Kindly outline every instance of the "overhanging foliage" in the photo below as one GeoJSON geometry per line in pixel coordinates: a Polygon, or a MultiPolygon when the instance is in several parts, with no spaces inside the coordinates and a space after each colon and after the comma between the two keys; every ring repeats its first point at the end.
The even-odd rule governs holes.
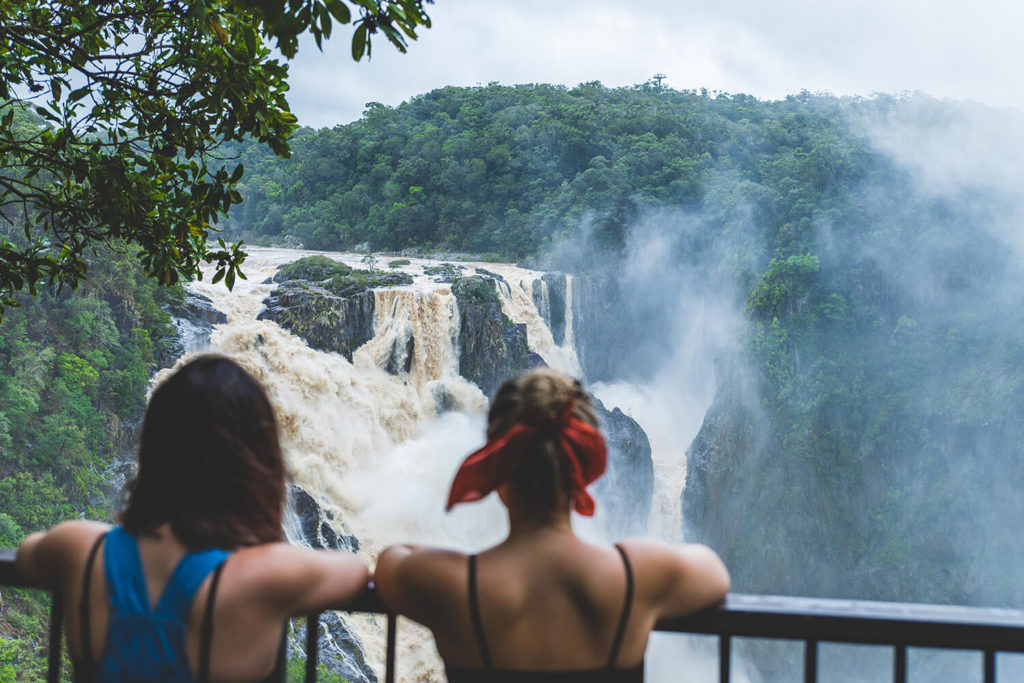
{"type": "Polygon", "coordinates": [[[289,155],[288,138],[297,123],[285,99],[287,67],[263,41],[272,38],[287,58],[295,54],[298,36],[308,31],[318,43],[331,34],[332,23],[355,23],[351,52],[356,60],[370,53],[371,35],[379,31],[402,52],[418,26],[430,26],[421,0],[288,1],[212,0],[193,3],[153,0],[117,0],[95,3],[78,0],[0,0],[0,306],[14,304],[13,294],[25,288],[34,293],[40,281],[75,287],[86,274],[86,254],[99,242],[122,238],[138,245],[144,271],[166,284],[199,275],[202,262],[217,262],[216,278],[232,286],[246,254],[236,245],[208,244],[219,218],[242,197],[235,188],[245,169],[217,151],[223,142],[253,138],[283,157],[289,155]]]}

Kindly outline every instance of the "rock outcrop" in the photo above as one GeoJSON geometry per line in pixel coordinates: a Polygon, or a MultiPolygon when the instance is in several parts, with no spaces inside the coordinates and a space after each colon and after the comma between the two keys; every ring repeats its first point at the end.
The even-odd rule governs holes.
{"type": "Polygon", "coordinates": [[[227,316],[213,305],[212,299],[200,294],[186,290],[185,300],[178,304],[172,305],[167,309],[178,331],[174,344],[169,348],[167,354],[157,362],[161,368],[173,365],[184,354],[203,349],[208,346],[213,325],[227,323],[227,316]]]}
{"type": "Polygon", "coordinates": [[[373,289],[412,284],[412,277],[405,273],[356,270],[325,257],[307,257],[281,267],[273,281],[281,283],[264,302],[265,307],[257,318],[272,320],[302,338],[311,347],[319,350],[339,353],[351,361],[353,352],[373,337],[375,298],[373,289]]]}
{"type": "Polygon", "coordinates": [[[686,452],[687,465],[685,486],[681,501],[684,540],[706,543],[722,551],[722,543],[729,543],[731,522],[736,516],[736,509],[744,507],[744,502],[735,494],[749,490],[748,476],[758,478],[759,474],[750,464],[758,461],[765,448],[765,426],[760,409],[752,398],[755,394],[749,389],[735,359],[721,359],[715,362],[717,388],[715,397],[705,416],[702,426],[686,452]]]}
{"type": "Polygon", "coordinates": [[[533,282],[532,291],[532,297],[534,304],[550,330],[555,343],[560,346],[565,343],[566,331],[567,285],[566,275],[562,273],[545,273],[540,279],[533,282]]]}
{"type": "Polygon", "coordinates": [[[647,435],[637,422],[625,414],[617,407],[610,411],[595,397],[593,402],[608,450],[608,466],[603,477],[594,484],[594,493],[601,501],[599,513],[604,521],[604,527],[611,538],[645,534],[653,496],[654,478],[652,451],[647,435]]]}
{"type": "Polygon", "coordinates": [[[631,338],[637,328],[630,324],[631,314],[629,307],[623,304],[623,296],[618,282],[610,276],[598,275],[589,275],[574,279],[572,293],[573,336],[583,376],[587,383],[616,379],[622,377],[621,367],[625,361],[622,350],[635,348],[635,340],[631,338]]]}
{"type": "Polygon", "coordinates": [[[372,337],[375,306],[375,298],[372,291],[365,291],[348,296],[337,296],[323,287],[300,281],[293,281],[280,285],[264,302],[264,309],[257,318],[271,320],[300,337],[312,348],[341,354],[351,361],[353,352],[372,337]]]}
{"type": "Polygon", "coordinates": [[[456,299],[460,318],[459,341],[459,371],[462,376],[478,385],[487,396],[491,397],[505,380],[524,371],[544,364],[543,359],[528,348],[526,325],[512,322],[502,311],[497,291],[498,284],[494,279],[476,276],[459,279],[452,287],[452,292],[456,299]]]}
{"type": "Polygon", "coordinates": [[[423,269],[424,274],[433,277],[435,283],[452,283],[464,276],[462,270],[465,270],[465,266],[458,266],[448,263],[443,263],[436,266],[428,266],[423,269]]]}
{"type": "Polygon", "coordinates": [[[319,505],[308,493],[298,486],[292,486],[289,499],[291,512],[296,516],[297,529],[301,534],[302,540],[312,548],[321,549],[339,549],[357,553],[360,546],[357,538],[351,534],[335,532],[334,524],[343,525],[321,509],[319,505]]]}

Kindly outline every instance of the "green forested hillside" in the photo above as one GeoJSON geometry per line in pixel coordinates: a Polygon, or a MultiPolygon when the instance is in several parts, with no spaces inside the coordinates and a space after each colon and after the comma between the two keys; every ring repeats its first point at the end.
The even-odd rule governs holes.
{"type": "MultiPolygon", "coordinates": [[[[43,286],[36,297],[17,295],[18,307],[8,307],[0,331],[0,547],[15,547],[25,534],[51,526],[61,520],[83,516],[101,519],[109,517],[119,501],[108,470],[116,455],[131,455],[134,449],[134,429],[140,417],[148,381],[159,360],[165,357],[176,331],[160,305],[180,299],[182,288],[161,288],[143,273],[134,249],[124,246],[104,250],[90,259],[89,277],[78,290],[55,291],[43,286]]],[[[16,673],[19,681],[43,679],[43,659],[33,652],[46,646],[46,602],[26,591],[5,591],[0,606],[0,634],[26,638],[0,641],[0,681],[16,673]]]]}

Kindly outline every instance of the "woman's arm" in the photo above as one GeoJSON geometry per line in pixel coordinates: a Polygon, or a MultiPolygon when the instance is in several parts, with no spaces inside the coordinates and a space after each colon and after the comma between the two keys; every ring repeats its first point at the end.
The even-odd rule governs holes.
{"type": "Polygon", "coordinates": [[[17,550],[15,565],[20,576],[34,586],[41,588],[54,589],[51,573],[55,563],[45,561],[46,547],[43,542],[46,537],[46,532],[34,532],[23,539],[17,550]],[[39,549],[42,544],[44,549],[39,549]]]}
{"type": "Polygon", "coordinates": [[[366,562],[350,552],[331,550],[317,550],[281,543],[275,543],[241,549],[226,566],[225,575],[231,572],[233,582],[240,586],[250,586],[255,593],[266,600],[273,612],[289,616],[298,616],[330,609],[342,609],[367,589],[369,574],[366,562]]]}
{"type": "Polygon", "coordinates": [[[651,540],[632,540],[626,545],[630,558],[637,566],[638,574],[643,572],[649,582],[649,598],[659,618],[682,616],[719,603],[724,599],[730,588],[730,577],[725,565],[716,553],[706,546],[698,544],[673,545],[651,540]]]}
{"type": "Polygon", "coordinates": [[[410,607],[414,608],[414,597],[402,580],[404,566],[416,551],[416,547],[408,544],[399,544],[385,548],[378,557],[373,576],[373,582],[378,595],[390,609],[400,614],[408,614],[410,607]]]}
{"type": "Polygon", "coordinates": [[[44,532],[35,532],[27,536],[18,547],[15,563],[18,573],[35,587],[53,591],[65,589],[66,573],[72,568],[77,568],[98,537],[109,529],[108,525],[97,522],[76,520],[61,523],[44,532]]]}
{"type": "Polygon", "coordinates": [[[454,586],[464,583],[466,557],[453,551],[403,544],[388,547],[379,555],[374,573],[374,584],[378,594],[390,609],[430,627],[435,626],[451,608],[454,586]]]}

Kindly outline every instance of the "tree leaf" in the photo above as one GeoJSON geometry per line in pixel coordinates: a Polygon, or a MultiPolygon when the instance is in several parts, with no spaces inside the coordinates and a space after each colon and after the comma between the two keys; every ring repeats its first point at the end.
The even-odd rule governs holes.
{"type": "Polygon", "coordinates": [[[367,26],[365,22],[359,24],[354,33],[352,43],[352,56],[355,61],[360,61],[366,50],[367,26]]]}

